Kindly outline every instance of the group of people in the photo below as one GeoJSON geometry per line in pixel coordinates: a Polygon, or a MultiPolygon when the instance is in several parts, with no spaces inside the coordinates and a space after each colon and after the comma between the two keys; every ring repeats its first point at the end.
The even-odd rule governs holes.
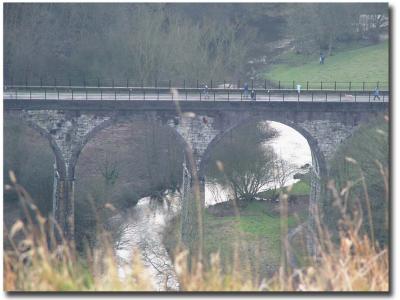
{"type": "MultiPolygon", "coordinates": [[[[251,90],[251,92],[249,92],[249,86],[247,82],[246,82],[243,87],[243,95],[245,99],[248,99],[249,95],[252,100],[256,100],[256,93],[254,89],[251,90]]],[[[207,84],[205,84],[203,90],[203,94],[205,99],[209,99],[209,89],[207,84]]]]}
{"type": "MultiPolygon", "coordinates": [[[[252,100],[256,100],[256,93],[254,89],[251,90],[251,92],[249,92],[249,86],[247,82],[246,82],[243,87],[243,95],[245,99],[248,99],[250,94],[251,101],[252,100]]],[[[374,97],[373,100],[375,101],[376,99],[380,100],[380,91],[378,85],[374,90],[374,94],[373,92],[374,97]]],[[[203,94],[205,99],[209,99],[209,95],[208,86],[206,83],[204,86],[203,94]]],[[[297,84],[296,87],[296,91],[298,95],[300,95],[302,86],[299,84],[297,84]]]]}

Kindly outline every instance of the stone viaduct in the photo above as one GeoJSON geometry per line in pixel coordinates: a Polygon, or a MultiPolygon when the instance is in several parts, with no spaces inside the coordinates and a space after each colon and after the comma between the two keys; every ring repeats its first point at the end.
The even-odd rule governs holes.
{"type": "Polygon", "coordinates": [[[56,193],[53,205],[54,217],[59,224],[66,238],[72,240],[74,236],[74,195],[75,167],[80,153],[91,138],[100,130],[117,122],[131,120],[155,121],[174,129],[180,142],[186,151],[183,177],[182,218],[182,241],[189,246],[193,242],[202,244],[202,224],[201,211],[204,201],[204,169],[214,145],[227,133],[245,122],[266,120],[280,122],[293,128],[305,137],[311,149],[314,178],[310,198],[310,213],[312,214],[323,192],[323,179],[329,175],[327,163],[341,143],[350,136],[361,123],[383,112],[388,112],[388,103],[304,102],[235,102],[165,101],[100,101],[40,100],[31,101],[23,100],[4,100],[4,113],[16,116],[38,131],[48,139],[56,159],[55,186],[56,193]]]}

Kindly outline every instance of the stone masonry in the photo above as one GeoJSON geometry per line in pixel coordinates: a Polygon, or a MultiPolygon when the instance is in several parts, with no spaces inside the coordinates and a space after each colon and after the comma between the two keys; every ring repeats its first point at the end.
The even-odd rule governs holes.
{"type": "Polygon", "coordinates": [[[365,121],[381,112],[387,112],[387,103],[226,103],[205,103],[183,102],[178,112],[174,103],[149,101],[118,101],[114,103],[103,101],[29,101],[5,100],[5,113],[16,114],[48,138],[56,158],[56,181],[55,218],[61,227],[65,236],[69,239],[73,239],[74,209],[74,170],[79,154],[90,139],[96,132],[116,122],[138,116],[144,120],[155,120],[176,130],[186,148],[186,166],[189,171],[184,177],[190,188],[182,200],[182,213],[187,216],[183,221],[182,234],[190,234],[190,238],[182,236],[182,241],[202,240],[201,218],[194,221],[204,203],[204,180],[203,169],[215,144],[225,135],[238,126],[247,122],[262,121],[276,121],[287,125],[295,129],[307,139],[313,156],[313,168],[320,183],[312,185],[310,204],[316,206],[321,196],[321,183],[328,174],[327,163],[341,143],[351,135],[361,122],[365,121]],[[193,227],[200,227],[199,232],[193,227]]]}

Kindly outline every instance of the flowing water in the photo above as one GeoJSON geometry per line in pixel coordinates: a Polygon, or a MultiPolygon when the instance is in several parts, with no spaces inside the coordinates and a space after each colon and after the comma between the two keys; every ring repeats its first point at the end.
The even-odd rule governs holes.
{"type": "MultiPolygon", "coordinates": [[[[179,290],[179,283],[170,258],[163,244],[162,239],[163,232],[170,220],[175,216],[180,213],[181,206],[179,194],[167,196],[163,203],[157,203],[157,201],[153,201],[148,197],[140,199],[137,205],[114,217],[123,220],[121,228],[122,232],[116,246],[116,253],[120,263],[119,274],[120,278],[122,279],[129,274],[129,266],[135,256],[140,256],[151,279],[154,290],[160,291],[169,290],[179,290]]],[[[296,131],[282,124],[270,121],[270,125],[279,132],[280,136],[269,143],[278,154],[282,158],[300,166],[311,162],[311,156],[310,149],[305,139],[296,131]]],[[[220,186],[206,184],[205,203],[208,206],[229,200],[228,191],[220,186]]]]}
{"type": "Polygon", "coordinates": [[[154,290],[160,291],[169,290],[179,290],[179,285],[172,263],[166,250],[162,242],[162,234],[169,220],[175,216],[180,210],[180,206],[179,195],[168,196],[168,198],[162,203],[158,203],[148,197],[140,199],[136,206],[117,216],[120,220],[125,220],[122,225],[122,233],[116,245],[116,254],[119,260],[119,276],[122,279],[129,274],[129,267],[132,261],[134,255],[140,255],[148,274],[151,279],[154,290]]]}

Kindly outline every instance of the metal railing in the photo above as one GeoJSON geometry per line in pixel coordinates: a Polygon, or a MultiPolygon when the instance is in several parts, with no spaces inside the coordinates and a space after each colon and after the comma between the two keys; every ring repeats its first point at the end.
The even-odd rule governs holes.
{"type": "Polygon", "coordinates": [[[64,87],[103,87],[114,88],[118,87],[153,88],[202,88],[206,85],[210,88],[243,88],[247,82],[249,89],[262,89],[266,90],[271,89],[277,90],[296,89],[297,85],[301,85],[301,89],[306,91],[313,90],[355,91],[372,91],[377,87],[381,90],[389,90],[389,83],[378,81],[328,81],[298,81],[294,80],[290,81],[270,81],[265,79],[235,80],[216,80],[208,79],[190,80],[186,79],[176,80],[162,80],[156,79],[151,81],[124,79],[100,78],[73,77],[73,78],[60,77],[56,78],[43,77],[34,79],[26,78],[23,80],[14,80],[11,78],[4,83],[4,86],[15,87],[64,87]]]}
{"type": "Polygon", "coordinates": [[[210,88],[206,89],[202,88],[184,87],[121,87],[57,86],[7,86],[4,91],[4,99],[13,100],[102,100],[116,100],[132,101],[136,100],[161,101],[172,101],[176,100],[183,101],[254,101],[263,101],[322,102],[389,102],[389,91],[380,91],[379,97],[375,97],[374,91],[352,90],[353,91],[341,90],[302,90],[299,94],[296,89],[273,89],[255,88],[253,98],[250,91],[245,92],[243,88],[210,88]]]}

